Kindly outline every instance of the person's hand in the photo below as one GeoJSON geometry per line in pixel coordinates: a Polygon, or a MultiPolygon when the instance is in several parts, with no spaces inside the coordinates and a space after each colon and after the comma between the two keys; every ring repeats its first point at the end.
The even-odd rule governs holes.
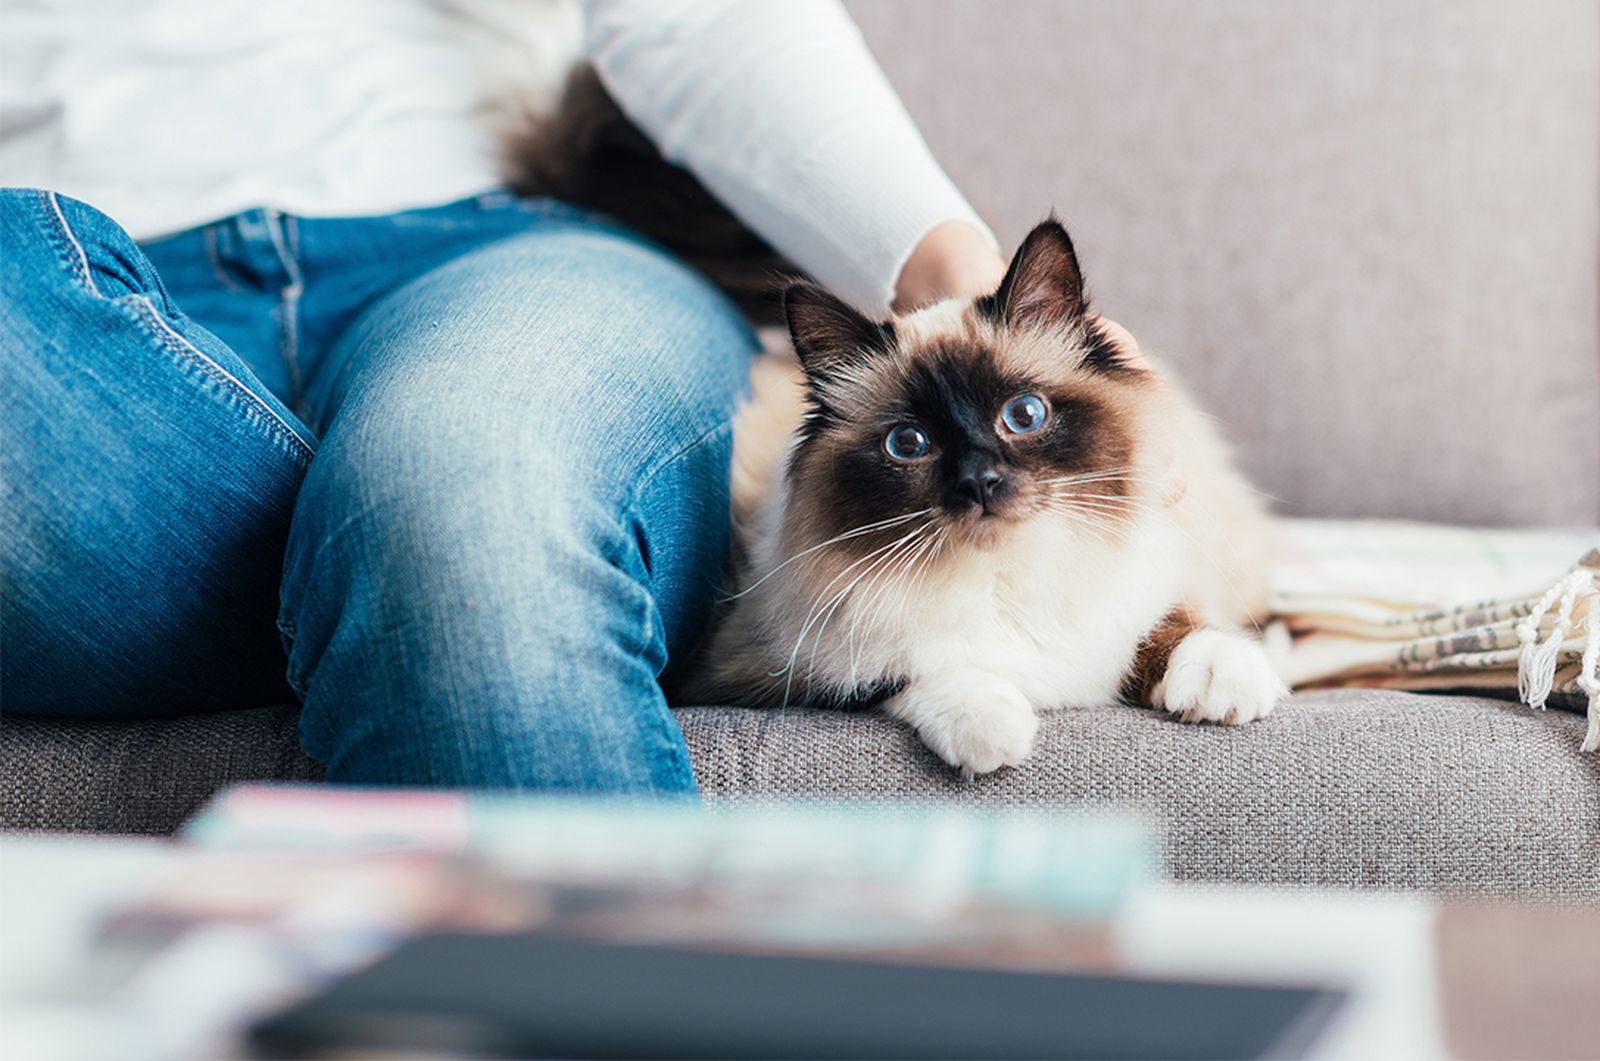
{"type": "MultiPolygon", "coordinates": [[[[1123,360],[1131,366],[1148,373],[1159,383],[1161,379],[1145,358],[1135,338],[1126,328],[1111,319],[1096,315],[1094,319],[1100,328],[1110,336],[1123,360]]],[[[1163,468],[1164,485],[1162,492],[1162,500],[1167,507],[1176,506],[1187,493],[1187,479],[1178,453],[1174,450],[1168,450],[1157,463],[1163,468]]]]}
{"type": "MultiPolygon", "coordinates": [[[[991,294],[998,289],[1005,276],[1007,264],[983,232],[964,221],[947,221],[932,228],[916,246],[902,270],[897,283],[892,311],[897,314],[906,314],[948,298],[969,299],[991,294]]],[[[1149,369],[1132,334],[1115,321],[1097,315],[1096,320],[1108,331],[1128,361],[1141,369],[1149,369]]]]}
{"type": "Polygon", "coordinates": [[[993,293],[1005,277],[1006,263],[984,233],[967,222],[948,221],[934,227],[918,243],[902,270],[897,282],[892,310],[897,314],[905,314],[948,298],[974,298],[993,293]]]}
{"type": "Polygon", "coordinates": [[[1123,360],[1132,367],[1154,374],[1154,370],[1147,361],[1137,341],[1129,331],[1117,322],[1097,314],[1091,314],[1092,318],[1111,339],[1116,346],[1123,360]]]}

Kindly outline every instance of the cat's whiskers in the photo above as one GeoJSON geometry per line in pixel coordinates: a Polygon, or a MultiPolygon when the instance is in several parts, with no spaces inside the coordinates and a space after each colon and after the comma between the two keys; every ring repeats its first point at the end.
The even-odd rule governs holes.
{"type": "Polygon", "coordinates": [[[1118,521],[1109,513],[1078,508],[1070,510],[1058,510],[1058,514],[1077,521],[1081,525],[1095,530],[1112,539],[1119,545],[1125,547],[1131,545],[1134,539],[1132,528],[1125,522],[1118,521]]]}
{"type": "Polygon", "coordinates": [[[1106,533],[1125,546],[1129,543],[1129,528],[1124,524],[1114,522],[1110,517],[1125,517],[1134,513],[1129,508],[1108,508],[1082,503],[1082,498],[1056,498],[1047,504],[1047,509],[1089,528],[1106,533]]]}
{"type": "Polygon", "coordinates": [[[880,530],[903,524],[932,511],[931,506],[916,511],[861,525],[802,550],[779,564],[748,586],[736,593],[721,598],[721,603],[728,603],[743,597],[791,564],[835,544],[880,530]]]}
{"type": "MultiPolygon", "coordinates": [[[[1070,507],[1106,514],[1131,515],[1143,512],[1161,520],[1182,534],[1194,547],[1202,559],[1216,571],[1240,606],[1240,610],[1257,634],[1261,634],[1261,628],[1253,613],[1252,602],[1240,588],[1227,565],[1223,564],[1211,549],[1171,514],[1159,507],[1145,506],[1131,498],[1111,495],[1061,495],[1058,499],[1070,507]]],[[[1197,505],[1191,510],[1216,528],[1213,516],[1197,505]]],[[[1221,537],[1226,546],[1228,539],[1221,537]]]]}
{"type": "MultiPolygon", "coordinates": [[[[1048,480],[1043,494],[1053,502],[1069,502],[1082,505],[1121,506],[1131,511],[1147,507],[1145,499],[1136,494],[1104,493],[1089,493],[1059,488],[1064,485],[1074,486],[1087,485],[1079,479],[1068,483],[1048,480]]],[[[1119,475],[1104,477],[1094,481],[1091,485],[1099,485],[1111,483],[1136,483],[1142,485],[1157,481],[1148,478],[1119,475]]]]}
{"type": "MultiPolygon", "coordinates": [[[[806,681],[806,694],[809,695],[817,660],[823,649],[822,637],[830,620],[847,601],[855,587],[875,572],[885,570],[916,545],[918,535],[926,531],[938,518],[934,519],[918,528],[860,574],[830,601],[812,638],[812,651],[808,658],[806,681]]],[[[801,645],[806,635],[802,629],[801,645]]]]}
{"type": "MultiPolygon", "coordinates": [[[[832,598],[818,617],[818,624],[811,637],[811,652],[806,655],[807,667],[805,683],[805,695],[809,698],[819,654],[823,651],[823,637],[832,618],[845,604],[855,589],[864,579],[868,585],[904,551],[914,546],[915,536],[911,540],[901,542],[866,568],[832,598]]],[[[802,630],[802,645],[805,636],[802,630]]]]}
{"type": "Polygon", "coordinates": [[[897,608],[903,607],[906,600],[912,592],[919,592],[928,574],[933,568],[949,537],[950,528],[947,524],[938,528],[932,537],[933,543],[931,550],[912,579],[908,581],[902,592],[901,598],[895,602],[897,608]]]}
{"type": "Polygon", "coordinates": [[[1035,481],[1041,486],[1085,484],[1122,480],[1133,481],[1153,481],[1154,477],[1144,474],[1138,467],[1129,466],[1120,468],[1100,469],[1090,472],[1044,478],[1035,481]]]}
{"type": "MultiPolygon", "coordinates": [[[[810,606],[802,623],[802,638],[808,630],[821,608],[825,608],[824,600],[835,585],[848,577],[853,570],[862,565],[871,561],[899,545],[915,534],[915,529],[910,534],[871,550],[843,568],[824,584],[810,606]]],[[[798,652],[800,646],[797,642],[795,653],[791,653],[790,666],[792,666],[794,654],[798,652]]],[[[777,671],[772,672],[774,676],[781,675],[787,668],[781,668],[777,671]]]]}
{"type": "Polygon", "coordinates": [[[1077,507],[1122,516],[1137,515],[1152,508],[1140,499],[1119,497],[1104,497],[1097,495],[1075,495],[1062,495],[1051,500],[1061,505],[1077,507]]]}
{"type": "Polygon", "coordinates": [[[1139,473],[1140,469],[1136,466],[1121,466],[1123,467],[1095,469],[1091,471],[1041,478],[1041,482],[1075,482],[1090,481],[1139,473]]]}
{"type": "MultiPolygon", "coordinates": [[[[1105,493],[1076,489],[1079,484],[1073,484],[1073,488],[1047,488],[1040,491],[1042,495],[1053,500],[1080,500],[1086,502],[1100,501],[1113,504],[1120,503],[1138,505],[1144,505],[1148,499],[1148,495],[1139,492],[1129,493],[1105,493]]],[[[1089,484],[1094,487],[1103,484],[1089,484]]]]}
{"type": "MultiPolygon", "coordinates": [[[[858,566],[871,560],[900,542],[896,541],[876,548],[840,570],[821,588],[809,608],[802,623],[802,637],[810,625],[819,608],[823,607],[824,600],[835,585],[848,576],[851,571],[858,566]]],[[[795,652],[791,653],[787,665],[769,673],[774,677],[780,677],[792,668],[795,655],[800,648],[797,641],[795,652]]]]}
{"type": "Polygon", "coordinates": [[[1076,477],[1039,482],[1042,495],[1052,507],[1067,504],[1106,510],[1118,509],[1131,514],[1147,507],[1146,499],[1138,494],[1086,492],[1075,488],[1121,484],[1140,486],[1153,484],[1159,481],[1140,476],[1116,475],[1105,475],[1092,478],[1076,477]]]}
{"type": "MultiPolygon", "coordinates": [[[[910,573],[908,577],[899,580],[899,593],[895,600],[895,607],[901,608],[915,587],[919,587],[941,549],[950,531],[950,524],[942,524],[928,537],[917,553],[911,556],[905,565],[905,570],[910,573]]],[[[874,623],[882,612],[888,596],[887,590],[872,604],[874,623]]],[[[852,659],[851,679],[853,686],[857,680],[858,656],[852,659]]]]}
{"type": "MultiPolygon", "coordinates": [[[[898,571],[902,570],[907,560],[901,559],[894,564],[882,567],[862,589],[859,601],[851,610],[851,619],[846,639],[846,656],[850,665],[850,686],[855,686],[859,658],[856,648],[856,637],[862,617],[867,611],[880,585],[888,585],[898,571]]],[[[915,552],[923,547],[928,539],[923,537],[905,556],[914,556],[915,552]]]]}
{"type": "Polygon", "coordinates": [[[861,565],[871,563],[867,570],[872,570],[885,554],[909,541],[938,520],[936,516],[895,541],[876,548],[850,564],[838,573],[822,588],[807,614],[793,648],[784,667],[770,676],[777,677],[787,673],[783,704],[787,706],[792,689],[795,666],[807,635],[819,616],[844,598],[860,580],[860,575],[842,590],[836,597],[824,604],[823,600],[834,586],[861,565]]]}
{"type": "Polygon", "coordinates": [[[1125,481],[1120,479],[1088,484],[1067,484],[1063,486],[1052,486],[1046,491],[1050,496],[1064,498],[1078,498],[1113,501],[1140,501],[1140,496],[1136,494],[1095,492],[1073,489],[1075,487],[1086,485],[1092,487],[1104,486],[1110,483],[1125,481]]]}
{"type": "Polygon", "coordinates": [[[920,581],[949,528],[948,524],[943,524],[922,539],[914,550],[895,566],[888,578],[874,580],[863,594],[865,600],[854,608],[846,644],[847,657],[850,663],[849,682],[852,687],[857,686],[861,651],[857,636],[862,619],[870,613],[875,624],[882,613],[885,602],[891,592],[897,588],[900,592],[897,603],[903,604],[913,582],[920,581]],[[871,595],[880,580],[884,586],[875,596],[871,595]],[[917,566],[925,556],[929,562],[917,566]]]}
{"type": "Polygon", "coordinates": [[[1099,518],[1070,512],[1060,512],[1068,521],[1115,540],[1119,545],[1126,546],[1130,543],[1130,539],[1122,529],[1110,524],[1099,518]]]}

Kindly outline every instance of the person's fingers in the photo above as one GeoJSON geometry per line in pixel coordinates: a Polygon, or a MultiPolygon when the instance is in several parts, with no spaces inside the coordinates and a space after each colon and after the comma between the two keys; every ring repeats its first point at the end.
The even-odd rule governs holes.
{"type": "Polygon", "coordinates": [[[1132,366],[1148,371],[1150,367],[1133,335],[1122,325],[1106,317],[1096,316],[1095,321],[1107,334],[1117,346],[1124,359],[1132,366]]]}
{"type": "MultiPolygon", "coordinates": [[[[1097,316],[1095,321],[1116,345],[1120,354],[1130,365],[1147,372],[1153,371],[1134,337],[1125,327],[1108,318],[1097,316]]],[[[1175,448],[1169,447],[1161,463],[1164,468],[1164,477],[1167,484],[1162,496],[1163,503],[1168,507],[1174,507],[1182,501],[1187,492],[1187,477],[1184,471],[1181,458],[1175,448]]]]}
{"type": "Polygon", "coordinates": [[[1187,492],[1188,482],[1175,452],[1167,470],[1167,477],[1168,485],[1163,500],[1167,507],[1173,507],[1182,501],[1187,492]]]}

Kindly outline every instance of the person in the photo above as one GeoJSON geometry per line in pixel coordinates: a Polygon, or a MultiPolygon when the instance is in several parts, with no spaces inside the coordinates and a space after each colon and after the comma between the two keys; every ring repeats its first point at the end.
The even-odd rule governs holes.
{"type": "MultiPolygon", "coordinates": [[[[604,215],[502,191],[486,109],[491,79],[468,55],[472,3],[182,0],[135,5],[82,2],[5,10],[0,59],[0,370],[4,395],[0,689],[6,711],[111,720],[221,710],[299,697],[301,742],[335,782],[689,794],[695,777],[661,682],[702,635],[726,564],[731,420],[757,343],[746,320],[700,275],[604,215]]],[[[590,0],[582,5],[582,50],[630,118],[782,254],[872,316],[995,289],[1004,269],[993,236],[935,162],[841,6],[831,0],[760,4],[728,0],[590,0]]],[[[528,5],[531,30],[554,9],[528,5]]]]}

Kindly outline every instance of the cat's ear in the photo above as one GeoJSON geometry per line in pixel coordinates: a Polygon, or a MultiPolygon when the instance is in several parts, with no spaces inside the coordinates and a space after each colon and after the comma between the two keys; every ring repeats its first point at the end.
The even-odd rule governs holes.
{"type": "Polygon", "coordinates": [[[784,291],[783,304],[795,350],[808,376],[815,381],[833,376],[841,369],[875,355],[893,350],[894,334],[892,325],[873,322],[835,296],[812,283],[795,283],[784,291]]]}
{"type": "Polygon", "coordinates": [[[1013,258],[1000,288],[993,295],[977,300],[978,309],[999,324],[1058,326],[1072,324],[1083,316],[1088,306],[1081,272],[1071,239],[1059,221],[1052,217],[1035,226],[1025,239],[1013,258]]]}

